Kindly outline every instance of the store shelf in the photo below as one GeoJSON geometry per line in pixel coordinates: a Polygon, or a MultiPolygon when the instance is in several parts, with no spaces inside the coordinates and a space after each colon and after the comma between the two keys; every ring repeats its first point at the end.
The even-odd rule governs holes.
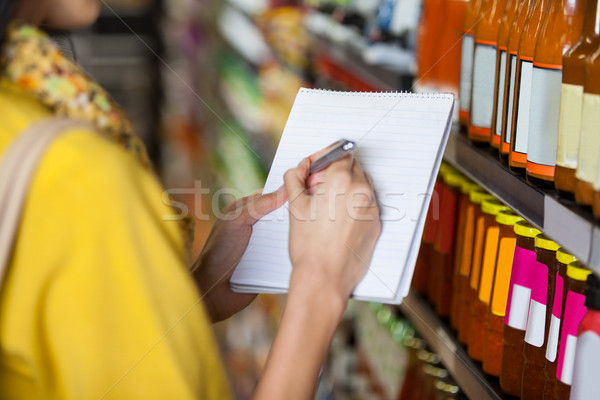
{"type": "Polygon", "coordinates": [[[600,274],[600,228],[590,211],[578,206],[572,201],[560,198],[556,192],[536,188],[528,184],[524,178],[514,174],[496,157],[487,149],[475,146],[465,137],[459,134],[457,127],[450,136],[444,159],[456,167],[508,205],[527,220],[539,228],[548,236],[564,247],[597,273],[600,274]]]}
{"type": "Polygon", "coordinates": [[[474,362],[468,355],[463,346],[459,343],[454,334],[443,321],[441,321],[429,304],[417,294],[411,291],[400,306],[401,311],[409,318],[419,333],[432,349],[436,353],[440,356],[443,364],[464,392],[470,399],[487,400],[500,400],[513,398],[502,393],[497,379],[484,374],[480,364],[474,362]]]}

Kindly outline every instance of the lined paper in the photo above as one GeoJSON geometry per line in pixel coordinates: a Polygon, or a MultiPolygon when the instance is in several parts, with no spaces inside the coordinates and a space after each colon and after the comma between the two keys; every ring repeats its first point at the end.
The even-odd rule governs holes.
{"type": "MultiPolygon", "coordinates": [[[[451,94],[374,93],[340,92],[302,88],[296,97],[264,188],[264,192],[272,192],[282,185],[284,172],[296,166],[302,159],[340,139],[354,140],[357,145],[354,155],[365,171],[371,175],[381,212],[382,232],[366,275],[356,288],[353,296],[358,299],[398,304],[408,292],[417,255],[427,209],[449,132],[454,101],[451,94]]],[[[234,291],[280,293],[287,292],[292,267],[288,253],[289,216],[287,204],[256,222],[247,248],[231,279],[231,285],[234,291]]]]}

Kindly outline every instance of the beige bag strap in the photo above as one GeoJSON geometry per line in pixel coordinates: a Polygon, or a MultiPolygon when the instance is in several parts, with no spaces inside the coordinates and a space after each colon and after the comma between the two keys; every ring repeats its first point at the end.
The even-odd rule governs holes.
{"type": "Polygon", "coordinates": [[[39,163],[48,148],[56,138],[70,128],[87,125],[83,122],[65,118],[50,118],[43,121],[33,124],[26,129],[8,146],[0,160],[0,285],[1,285],[9,263],[17,236],[23,210],[30,184],[39,163]]]}

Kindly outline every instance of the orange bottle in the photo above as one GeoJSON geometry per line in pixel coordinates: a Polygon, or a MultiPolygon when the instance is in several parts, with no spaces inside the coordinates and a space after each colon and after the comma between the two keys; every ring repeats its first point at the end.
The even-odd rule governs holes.
{"type": "Polygon", "coordinates": [[[474,33],[478,21],[478,17],[482,2],[482,0],[470,0],[466,7],[461,46],[460,77],[459,88],[459,122],[464,127],[468,126],[470,115],[472,72],[473,61],[474,39],[474,33]]]}
{"type": "Polygon", "coordinates": [[[441,91],[454,93],[458,97],[458,92],[460,76],[460,67],[461,49],[460,44],[465,17],[465,11],[467,4],[467,0],[445,0],[445,22],[443,31],[439,40],[437,62],[434,67],[434,76],[436,76],[438,81],[438,86],[441,91]]]}
{"type": "Polygon", "coordinates": [[[494,80],[496,69],[496,53],[498,33],[501,18],[506,7],[506,0],[483,0],[479,23],[476,28],[473,64],[473,76],[471,92],[471,108],[468,135],[471,140],[478,142],[490,142],[494,95],[494,80]]]}
{"type": "Polygon", "coordinates": [[[585,9],[585,0],[551,0],[549,9],[542,26],[536,46],[533,65],[528,144],[527,149],[527,164],[526,169],[527,179],[530,183],[544,185],[553,185],[557,150],[562,74],[562,59],[565,52],[577,41],[581,34],[585,9]]]}
{"type": "Polygon", "coordinates": [[[483,249],[481,258],[479,263],[473,264],[470,282],[471,293],[471,320],[469,324],[468,339],[468,352],[470,357],[479,361],[483,361],[483,353],[485,333],[485,327],[484,323],[491,294],[491,289],[499,240],[499,226],[496,220],[496,215],[501,211],[507,210],[509,208],[496,199],[482,201],[481,208],[484,215],[484,228],[483,249]]]}
{"type": "Polygon", "coordinates": [[[423,3],[423,12],[421,21],[419,26],[416,50],[417,73],[416,85],[423,87],[433,87],[437,85],[438,80],[436,75],[434,66],[437,62],[439,39],[441,36],[445,22],[445,8],[446,2],[443,0],[425,0],[423,3]]]}
{"type": "Polygon", "coordinates": [[[517,65],[515,78],[514,103],[511,119],[509,163],[509,167],[515,172],[523,173],[526,166],[527,160],[527,152],[529,128],[529,114],[531,94],[531,81],[532,75],[534,54],[537,36],[540,28],[545,9],[547,4],[547,0],[535,0],[534,4],[527,16],[521,35],[517,57],[517,65]]]}
{"type": "MultiPolygon", "coordinates": [[[[600,149],[600,76],[600,47],[598,47],[586,62],[585,71],[585,80],[583,98],[582,117],[578,158],[576,173],[576,179],[575,198],[577,202],[583,205],[592,205],[594,196],[594,184],[597,179],[600,166],[600,162],[598,161],[600,149]]],[[[597,211],[596,216],[600,215],[597,211]]]]}
{"type": "Polygon", "coordinates": [[[504,319],[507,305],[512,266],[516,244],[516,235],[514,231],[514,224],[524,219],[511,211],[502,211],[496,215],[496,221],[500,226],[498,248],[490,300],[485,322],[485,334],[483,358],[483,366],[484,372],[499,378],[501,370],[501,363],[503,348],[503,339],[504,319]]]}
{"type": "Polygon", "coordinates": [[[502,118],[504,103],[504,92],[507,68],[507,49],[509,36],[516,11],[519,4],[519,0],[508,0],[506,4],[506,8],[501,18],[499,28],[497,42],[496,69],[496,74],[494,90],[494,101],[491,130],[492,128],[492,133],[491,146],[499,150],[501,140],[502,126],[502,118]]]}
{"type": "Polygon", "coordinates": [[[515,99],[515,85],[517,69],[517,57],[519,44],[522,30],[529,12],[533,7],[534,0],[517,1],[518,7],[515,16],[513,19],[508,39],[507,49],[508,59],[506,65],[505,82],[503,99],[504,103],[502,110],[502,120],[496,123],[501,123],[501,136],[500,157],[504,162],[508,162],[508,156],[510,149],[512,115],[515,99]]]}
{"type": "Polygon", "coordinates": [[[585,66],[586,60],[600,44],[600,17],[597,12],[598,0],[588,0],[586,7],[582,33],[578,41],[563,56],[563,68],[561,94],[561,105],[559,121],[559,128],[557,154],[554,185],[558,191],[572,197],[575,192],[575,174],[578,160],[579,140],[581,128],[581,112],[583,101],[583,89],[585,81],[585,66]]]}

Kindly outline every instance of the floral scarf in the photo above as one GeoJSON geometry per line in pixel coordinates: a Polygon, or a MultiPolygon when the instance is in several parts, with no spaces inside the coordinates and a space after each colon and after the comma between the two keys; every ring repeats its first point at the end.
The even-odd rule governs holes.
{"type": "MultiPolygon", "coordinates": [[[[121,108],[113,101],[108,93],[76,64],[63,55],[47,34],[33,26],[16,21],[10,24],[0,55],[0,72],[2,76],[36,98],[56,115],[84,120],[92,123],[103,136],[117,143],[133,154],[144,168],[151,170],[151,165],[143,143],[133,132],[131,125],[121,108]]],[[[191,218],[183,218],[181,225],[189,249],[193,236],[193,222],[191,218]]]]}

